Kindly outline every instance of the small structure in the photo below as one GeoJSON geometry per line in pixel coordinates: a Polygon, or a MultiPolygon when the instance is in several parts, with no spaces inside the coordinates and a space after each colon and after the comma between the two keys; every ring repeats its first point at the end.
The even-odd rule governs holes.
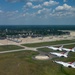
{"type": "Polygon", "coordinates": [[[35,56],[35,59],[40,60],[48,60],[50,58],[48,56],[44,55],[39,55],[35,56]]]}

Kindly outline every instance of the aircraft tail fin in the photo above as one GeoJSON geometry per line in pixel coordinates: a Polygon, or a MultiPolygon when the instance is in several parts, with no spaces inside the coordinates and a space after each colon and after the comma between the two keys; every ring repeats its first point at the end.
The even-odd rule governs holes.
{"type": "Polygon", "coordinates": [[[59,50],[62,51],[63,45],[59,47],[59,50]]]}
{"type": "Polygon", "coordinates": [[[63,45],[59,47],[59,48],[63,48],[63,45]]]}
{"type": "Polygon", "coordinates": [[[69,52],[67,52],[65,53],[63,54],[67,56],[69,52]]]}
{"type": "Polygon", "coordinates": [[[74,51],[75,51],[75,47],[71,49],[73,50],[74,51]]]}

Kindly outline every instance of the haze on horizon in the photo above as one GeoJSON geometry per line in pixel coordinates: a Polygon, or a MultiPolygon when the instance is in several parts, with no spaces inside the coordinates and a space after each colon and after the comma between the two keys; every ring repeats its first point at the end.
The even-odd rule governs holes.
{"type": "Polygon", "coordinates": [[[75,25],[75,0],[0,0],[0,25],[75,25]]]}

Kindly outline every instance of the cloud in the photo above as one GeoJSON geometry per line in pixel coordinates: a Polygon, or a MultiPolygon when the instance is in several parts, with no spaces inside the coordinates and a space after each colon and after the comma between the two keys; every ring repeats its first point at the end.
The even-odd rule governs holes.
{"type": "MultiPolygon", "coordinates": [[[[33,16],[45,18],[44,17],[46,18],[59,16],[58,17],[62,16],[61,17],[69,15],[67,16],[74,16],[75,14],[75,8],[67,4],[66,3],[60,6],[60,5],[54,8],[54,7],[51,8],[50,6],[58,5],[60,3],[53,0],[46,1],[48,0],[44,1],[46,2],[37,3],[37,6],[36,3],[33,2],[34,0],[29,1],[27,0],[28,2],[27,1],[23,7],[23,11],[19,13],[17,12],[19,11],[9,12],[6,14],[8,18],[9,17],[13,18],[14,17],[18,18],[22,17],[20,18],[33,17],[31,16],[35,17],[33,16]],[[27,13],[28,13],[28,14],[27,15],[27,13]]],[[[21,0],[17,0],[15,1],[19,1],[21,0]]],[[[38,0],[36,0],[36,1],[37,1],[38,0]]]]}
{"type": "Polygon", "coordinates": [[[69,5],[65,4],[61,5],[63,6],[58,6],[53,10],[53,14],[56,16],[60,16],[58,17],[62,16],[63,17],[64,16],[71,17],[75,16],[75,8],[69,5]]]}
{"type": "Polygon", "coordinates": [[[27,2],[23,7],[24,10],[29,10],[29,8],[32,8],[32,10],[35,9],[42,8],[42,5],[41,4],[35,5],[32,4],[32,2],[27,2]]]}
{"type": "MultiPolygon", "coordinates": [[[[50,6],[56,5],[60,3],[52,0],[46,1],[38,4],[40,4],[34,5],[34,3],[33,2],[28,2],[23,7],[24,10],[29,10],[31,7],[33,11],[33,9],[40,9],[41,8],[49,7],[50,6]],[[33,3],[33,4],[32,3],[33,3]]],[[[34,0],[31,0],[31,1],[34,1],[34,0]]],[[[37,0],[36,1],[37,1],[37,0]]],[[[39,1],[39,0],[38,0],[39,1]]],[[[42,1],[42,0],[41,1],[42,1]]]]}
{"type": "Polygon", "coordinates": [[[52,0],[49,1],[47,1],[42,4],[45,6],[51,6],[59,4],[60,3],[52,0]]]}
{"type": "Polygon", "coordinates": [[[27,1],[26,6],[31,7],[34,5],[30,2],[28,2],[27,1]]]}
{"type": "Polygon", "coordinates": [[[42,5],[38,4],[40,5],[36,5],[31,8],[37,9],[38,8],[42,8],[42,5]]]}
{"type": "Polygon", "coordinates": [[[28,2],[23,6],[22,10],[23,8],[23,12],[24,11],[30,10],[28,9],[33,7],[33,6],[32,2],[28,2]]]}
{"type": "Polygon", "coordinates": [[[63,6],[59,6],[54,9],[57,11],[61,11],[68,10],[71,11],[69,10],[74,11],[75,11],[75,7],[74,9],[73,7],[66,4],[63,4],[63,6]]]}
{"type": "Polygon", "coordinates": [[[51,9],[45,8],[42,9],[37,11],[37,14],[47,15],[48,14],[51,12],[51,9]]]}

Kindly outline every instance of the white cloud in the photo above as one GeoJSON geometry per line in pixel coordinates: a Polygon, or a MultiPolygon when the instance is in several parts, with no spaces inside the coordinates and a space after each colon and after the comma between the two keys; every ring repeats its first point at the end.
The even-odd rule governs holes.
{"type": "Polygon", "coordinates": [[[65,4],[61,5],[63,6],[57,6],[53,11],[53,15],[61,17],[60,16],[64,17],[62,16],[69,16],[67,17],[71,16],[69,17],[75,16],[75,8],[69,5],[65,4]]]}
{"type": "MultiPolygon", "coordinates": [[[[47,7],[47,6],[53,6],[53,5],[56,5],[59,4],[59,2],[53,1],[53,0],[45,1],[43,0],[44,2],[40,3],[40,4],[34,5],[32,4],[33,2],[28,2],[23,6],[23,8],[26,11],[29,10],[30,8],[33,8],[33,9],[40,9],[40,8],[44,8],[46,6],[47,7]]],[[[30,0],[30,1],[37,1],[37,0],[30,0]]],[[[39,0],[38,1],[39,1],[39,0]]],[[[42,1],[42,0],[41,0],[42,1]]]]}
{"type": "Polygon", "coordinates": [[[61,11],[66,10],[70,10],[68,11],[72,10],[71,11],[75,10],[75,8],[73,8],[73,7],[66,4],[63,4],[63,6],[59,6],[55,8],[56,11],[60,11],[63,10],[61,11]]]}
{"type": "Polygon", "coordinates": [[[60,3],[52,0],[49,1],[47,1],[42,4],[45,6],[51,6],[59,4],[60,3]]]}
{"type": "Polygon", "coordinates": [[[27,1],[26,6],[31,7],[34,5],[30,2],[28,2],[27,1]]]}
{"type": "Polygon", "coordinates": [[[44,2],[43,6],[44,5],[45,6],[49,6],[49,2],[44,2]]]}
{"type": "Polygon", "coordinates": [[[36,5],[31,8],[37,9],[35,8],[42,8],[42,5],[38,4],[40,5],[36,5]]]}
{"type": "Polygon", "coordinates": [[[33,7],[33,6],[32,2],[28,2],[22,7],[24,8],[22,8],[25,13],[27,10],[30,10],[28,9],[33,7]]]}
{"type": "MultiPolygon", "coordinates": [[[[36,6],[33,2],[30,2],[35,0],[32,0],[27,2],[26,3],[23,7],[23,12],[20,14],[19,12],[17,16],[17,13],[19,11],[10,12],[7,14],[4,15],[8,15],[6,16],[10,17],[14,16],[12,17],[16,16],[18,18],[22,17],[20,18],[22,18],[26,17],[24,18],[29,17],[33,17],[31,16],[35,17],[33,16],[40,17],[46,17],[46,18],[58,16],[58,17],[62,16],[60,17],[68,15],[68,16],[72,15],[71,16],[75,15],[75,8],[67,4],[66,3],[61,6],[57,6],[53,11],[53,7],[52,9],[48,7],[59,4],[60,3],[52,0],[51,0],[43,2],[39,4],[38,5],[38,2],[36,6]],[[26,9],[27,9],[27,10],[26,11],[26,9]],[[37,10],[36,11],[36,9],[37,9],[37,10]],[[15,15],[15,13],[16,13],[16,14],[15,15]],[[26,14],[27,13],[29,14],[26,14]],[[19,15],[20,15],[21,16],[19,16],[19,15]]],[[[0,10],[0,12],[1,12],[1,11],[0,10]]]]}
{"type": "Polygon", "coordinates": [[[40,14],[42,11],[43,10],[38,10],[37,14],[40,14]]]}
{"type": "Polygon", "coordinates": [[[27,8],[27,11],[30,7],[31,8],[35,9],[42,8],[42,5],[41,4],[35,5],[32,4],[32,2],[27,2],[26,5],[23,6],[23,9],[26,10],[27,8]]]}
{"type": "Polygon", "coordinates": [[[45,14],[46,15],[51,12],[51,9],[46,8],[42,8],[44,9],[38,10],[37,14],[45,14]]]}

